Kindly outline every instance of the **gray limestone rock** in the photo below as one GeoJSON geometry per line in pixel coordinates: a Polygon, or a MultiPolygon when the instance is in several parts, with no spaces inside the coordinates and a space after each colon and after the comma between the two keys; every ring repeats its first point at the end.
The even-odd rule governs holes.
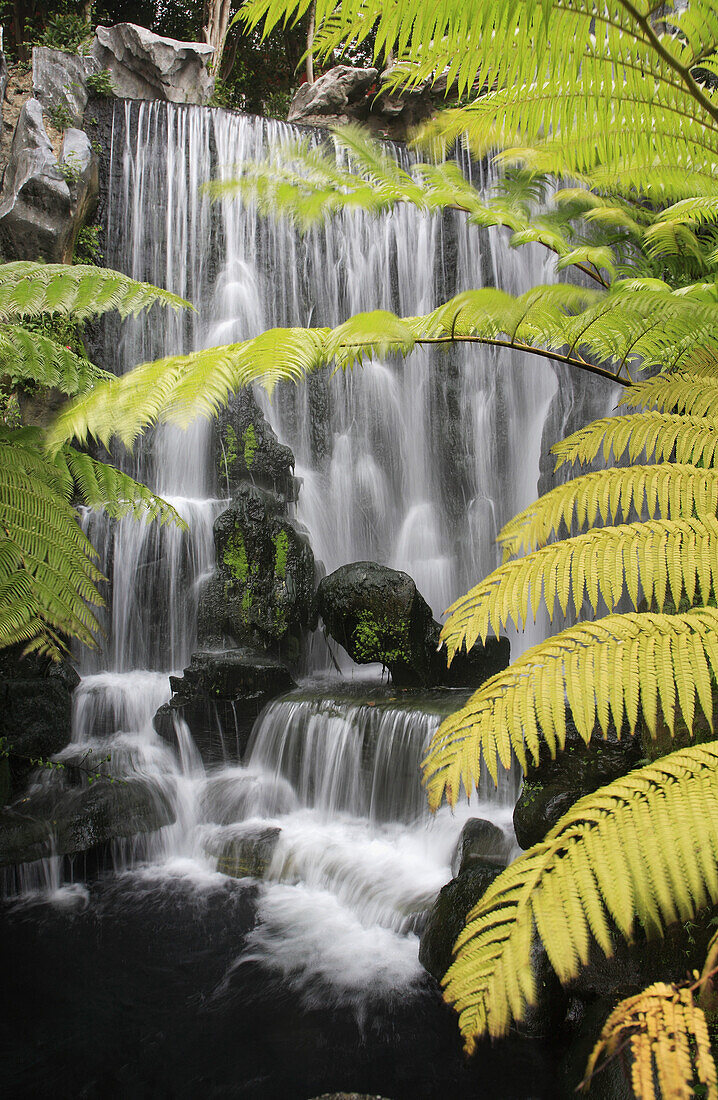
{"type": "Polygon", "coordinates": [[[0,246],[5,259],[44,259],[51,262],[61,262],[65,259],[71,234],[71,218],[72,198],[69,187],[61,172],[44,125],[42,106],[37,99],[31,98],[23,105],[13,140],[10,159],[5,172],[0,200],[0,246]]]}
{"type": "Polygon", "coordinates": [[[8,70],[6,58],[4,52],[0,51],[0,127],[2,123],[2,105],[4,101],[5,92],[8,80],[8,70]]]}
{"type": "Polygon", "coordinates": [[[43,47],[35,47],[32,52],[32,67],[33,95],[41,104],[45,111],[50,111],[54,108],[64,109],[71,117],[74,126],[81,126],[88,99],[87,76],[99,71],[100,67],[96,59],[90,56],[80,56],[62,51],[43,47]]]}
{"type": "Polygon", "coordinates": [[[102,68],[109,72],[117,96],[138,99],[159,99],[177,103],[207,104],[212,95],[215,82],[208,69],[213,53],[213,47],[199,42],[188,43],[160,36],[133,23],[121,23],[111,27],[97,26],[91,53],[102,68]]]}
{"type": "Polygon", "coordinates": [[[370,109],[366,92],[377,80],[378,70],[374,68],[354,68],[342,65],[333,68],[312,84],[303,84],[296,93],[289,111],[288,121],[322,125],[333,124],[366,118],[370,109]]]}

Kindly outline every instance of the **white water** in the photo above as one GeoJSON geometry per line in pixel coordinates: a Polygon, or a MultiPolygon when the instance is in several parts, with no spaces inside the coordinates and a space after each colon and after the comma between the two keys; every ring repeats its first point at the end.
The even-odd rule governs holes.
{"type": "MultiPolygon", "coordinates": [[[[429,817],[419,783],[419,760],[441,717],[424,709],[345,698],[296,698],[272,703],[256,725],[248,762],[206,772],[186,727],[179,724],[177,753],[155,735],[151,717],[170,694],[167,676],[187,664],[194,645],[198,582],[213,567],[212,523],[224,506],[208,460],[208,426],[200,423],[185,433],[163,429],[143,446],[127,467],[173,501],[191,531],[84,516],[112,582],[104,653],[84,656],[83,681],[76,694],[74,735],[65,760],[111,755],[110,770],[151,780],[171,798],[178,820],[152,837],[116,846],[117,867],[134,883],[176,875],[191,879],[199,892],[217,882],[217,846],[260,829],[281,828],[260,897],[259,920],[246,957],[268,964],[307,999],[361,1002],[371,993],[402,989],[419,979],[416,923],[450,873],[451,856],[463,823],[470,816],[487,816],[509,831],[516,786],[483,784],[473,806],[429,817]]],[[[406,207],[379,219],[349,214],[301,239],[288,224],[266,222],[234,203],[211,207],[199,185],[218,171],[228,175],[287,139],[289,127],[219,111],[162,104],[118,102],[114,114],[106,227],[109,265],[188,297],[200,308],[196,315],[157,314],[107,330],[106,353],[120,371],[156,356],[252,336],[270,325],[336,324],[360,309],[383,308],[416,315],[462,289],[489,284],[515,293],[552,278],[550,261],[539,248],[511,252],[501,231],[478,232],[454,214],[433,218],[406,207]]],[[[505,351],[472,348],[417,352],[404,362],[385,361],[338,377],[323,372],[301,387],[282,387],[265,411],[281,440],[292,447],[303,483],[296,511],[327,571],[352,560],[374,559],[408,571],[437,614],[497,563],[495,536],[502,523],[537,495],[542,437],[556,438],[569,424],[575,397],[587,394],[545,363],[505,351]]],[[[595,411],[605,412],[607,394],[598,389],[595,411]]],[[[61,890],[54,862],[52,890],[61,890]]]]}

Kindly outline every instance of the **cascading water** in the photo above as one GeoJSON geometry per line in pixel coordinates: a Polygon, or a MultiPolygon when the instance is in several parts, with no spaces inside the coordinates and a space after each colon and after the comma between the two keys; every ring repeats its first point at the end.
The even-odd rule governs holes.
{"type": "MultiPolygon", "coordinates": [[[[168,673],[187,664],[194,644],[198,583],[213,565],[212,523],[224,506],[208,458],[206,425],[188,431],[158,430],[131,461],[132,471],[176,504],[190,532],[85,516],[112,581],[107,647],[102,655],[83,655],[83,681],[76,694],[74,737],[66,758],[109,750],[113,769],[143,776],[173,801],[178,819],[142,848],[144,880],[182,874],[206,885],[254,838],[268,844],[258,923],[239,965],[258,960],[274,968],[307,999],[361,1002],[369,990],[388,993],[418,980],[416,922],[450,874],[451,853],[466,817],[489,816],[509,832],[515,786],[482,785],[473,806],[429,818],[418,780],[419,759],[450,701],[348,697],[332,685],[322,697],[297,695],[272,703],[256,724],[247,762],[205,771],[186,726],[178,725],[178,755],[155,735],[151,716],[169,696],[168,673]]],[[[129,102],[114,106],[106,216],[107,264],[185,296],[198,306],[198,314],[152,316],[106,330],[105,363],[122,371],[148,358],[246,338],[274,325],[334,325],[358,310],[381,308],[408,315],[429,311],[439,300],[471,287],[496,284],[513,293],[551,279],[550,263],[539,249],[508,250],[501,231],[477,231],[456,213],[430,217],[407,206],[379,219],[349,213],[301,238],[287,222],[266,222],[237,203],[210,204],[200,185],[218,173],[228,176],[287,140],[292,130],[282,124],[201,108],[129,102]]],[[[374,559],[408,571],[437,614],[496,563],[495,536],[501,524],[536,495],[542,434],[559,385],[551,368],[504,350],[416,351],[406,362],[385,361],[338,376],[323,372],[299,387],[283,387],[264,409],[281,440],[293,448],[302,485],[296,511],[327,571],[354,560],[374,559]]],[[[561,416],[569,421],[572,390],[564,386],[561,416]]],[[[608,393],[597,390],[595,409],[604,412],[608,393]]]]}

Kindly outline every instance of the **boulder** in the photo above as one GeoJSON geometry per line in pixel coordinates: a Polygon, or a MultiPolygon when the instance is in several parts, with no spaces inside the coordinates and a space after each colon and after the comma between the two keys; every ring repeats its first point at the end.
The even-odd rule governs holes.
{"type": "Polygon", "coordinates": [[[70,262],[77,233],[83,221],[90,213],[96,201],[98,189],[98,165],[86,134],[76,128],[65,132],[59,163],[45,127],[42,106],[37,99],[29,98],[21,110],[13,139],[10,159],[5,171],[0,199],[0,249],[6,259],[43,259],[49,262],[70,262]]]}
{"type": "Polygon", "coordinates": [[[72,708],[72,694],[80,678],[68,662],[58,664],[37,655],[22,657],[20,649],[14,647],[0,651],[0,737],[5,738],[10,752],[6,777],[6,797],[13,791],[19,791],[33,767],[29,759],[51,757],[67,745],[71,736],[72,708]]]}
{"type": "Polygon", "coordinates": [[[0,866],[25,863],[55,855],[72,855],[93,850],[110,841],[153,831],[174,822],[175,815],[167,795],[158,788],[142,779],[134,778],[113,781],[97,780],[91,786],[77,787],[63,786],[60,774],[55,772],[53,785],[37,787],[19,803],[0,810],[0,866]]]}
{"type": "Polygon", "coordinates": [[[467,914],[479,901],[488,887],[501,873],[502,868],[493,864],[477,862],[472,867],[446,884],[439,893],[428,915],[420,940],[419,960],[426,970],[439,982],[453,962],[453,945],[466,922],[467,914]]]}
{"type": "Polygon", "coordinates": [[[136,99],[159,99],[177,103],[207,104],[213,94],[214,80],[208,68],[214,52],[213,47],[199,42],[184,42],[161,36],[132,23],[121,23],[111,27],[97,26],[91,52],[99,66],[109,72],[115,93],[119,97],[136,99]]]}
{"type": "Polygon", "coordinates": [[[282,830],[278,827],[242,826],[231,830],[222,830],[207,839],[204,846],[206,853],[217,860],[217,870],[231,877],[238,878],[248,877],[263,878],[269,867],[282,830]]]}
{"type": "Polygon", "coordinates": [[[377,68],[357,68],[341,65],[333,68],[311,84],[302,84],[295,95],[289,110],[288,121],[310,125],[336,125],[355,120],[365,120],[369,112],[368,90],[377,83],[378,73],[377,68]]]}
{"type": "Polygon", "coordinates": [[[345,648],[354,661],[361,664],[380,662],[388,669],[397,686],[475,686],[507,665],[509,660],[509,645],[507,639],[489,640],[485,646],[478,645],[467,655],[457,655],[451,667],[447,669],[445,654],[437,652],[440,627],[433,619],[431,610],[408,574],[374,562],[356,562],[339,568],[321,580],[317,594],[318,609],[329,634],[345,648]]]}
{"type": "Polygon", "coordinates": [[[72,125],[77,127],[81,126],[89,95],[86,82],[88,76],[99,71],[100,67],[96,59],[90,56],[82,56],[44,47],[35,47],[32,52],[32,83],[33,95],[41,104],[45,111],[50,112],[54,109],[64,112],[72,121],[72,125]]]}
{"type": "Polygon", "coordinates": [[[227,405],[222,408],[214,422],[214,451],[219,490],[234,498],[242,483],[246,482],[275,493],[288,502],[296,500],[297,484],[293,475],[294,455],[290,448],[281,444],[259,408],[251,389],[245,388],[233,396],[227,405]]]}
{"type": "Polygon", "coordinates": [[[71,234],[71,215],[72,199],[69,187],[61,172],[44,124],[42,108],[38,100],[31,98],[23,105],[13,139],[10,158],[5,171],[0,199],[0,248],[5,259],[39,258],[52,262],[61,262],[66,258],[71,234]]]}
{"type": "Polygon", "coordinates": [[[502,829],[485,819],[471,818],[464,825],[452,858],[452,873],[455,877],[477,864],[488,864],[503,868],[507,865],[512,846],[512,840],[502,829]]]}
{"type": "Polygon", "coordinates": [[[217,571],[206,583],[200,595],[198,614],[198,640],[203,647],[223,649],[247,645],[285,657],[292,664],[298,659],[302,633],[314,624],[314,558],[306,535],[293,521],[282,515],[285,505],[280,497],[245,482],[239,486],[234,502],[214,523],[217,571]]]}
{"type": "Polygon", "coordinates": [[[171,700],[160,708],[154,718],[154,726],[160,736],[173,744],[176,740],[175,718],[183,719],[187,724],[204,763],[243,758],[256,717],[270,699],[291,690],[295,686],[287,666],[280,661],[249,649],[245,648],[213,653],[199,652],[192,655],[191,662],[182,677],[169,677],[173,694],[171,700]]]}
{"type": "Polygon", "coordinates": [[[614,729],[610,729],[606,738],[598,731],[587,746],[577,731],[571,715],[568,710],[566,714],[567,735],[564,749],[552,760],[547,744],[542,741],[538,765],[528,767],[514,813],[514,828],[518,844],[525,849],[542,840],[546,834],[577,800],[625,774],[637,765],[644,752],[639,736],[632,736],[626,728],[619,737],[614,729]]]}

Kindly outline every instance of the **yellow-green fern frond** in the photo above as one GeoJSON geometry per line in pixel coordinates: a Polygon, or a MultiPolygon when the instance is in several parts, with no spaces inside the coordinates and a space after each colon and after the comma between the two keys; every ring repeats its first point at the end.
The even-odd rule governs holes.
{"type": "MultiPolygon", "coordinates": [[[[552,543],[521,558],[512,560],[495,569],[487,578],[452,604],[441,633],[441,642],[447,647],[449,664],[460,647],[470,650],[479,638],[484,643],[489,632],[499,635],[502,628],[512,620],[518,629],[536,615],[542,599],[552,618],[556,601],[564,615],[572,604],[577,615],[586,597],[595,613],[600,598],[611,611],[626,594],[635,608],[642,596],[660,610],[668,600],[677,606],[684,592],[692,603],[698,592],[703,603],[707,601],[712,591],[718,591],[718,520],[711,504],[715,483],[707,473],[711,485],[694,486],[711,514],[672,520],[653,520],[595,528],[581,535],[552,543]]],[[[676,489],[669,474],[663,473],[664,500],[676,489]]]]}
{"type": "Polygon", "coordinates": [[[718,1078],[712,1055],[707,1023],[704,1013],[694,1001],[691,988],[657,982],[638,994],[624,999],[611,1012],[591,1053],[581,1087],[585,1091],[590,1088],[591,1078],[612,1058],[627,1047],[630,1055],[630,1078],[634,1095],[641,1100],[655,1100],[670,1097],[674,1100],[691,1100],[696,1094],[696,1086],[703,1086],[702,1095],[709,1100],[718,1100],[718,1078]],[[658,1083],[658,1094],[653,1083],[658,1083]]]}
{"type": "Polygon", "coordinates": [[[620,516],[626,519],[633,508],[640,515],[643,510],[652,518],[676,519],[687,516],[717,515],[718,509],[718,472],[677,463],[604,470],[583,475],[553,489],[508,522],[500,532],[497,541],[502,545],[505,558],[543,546],[564,526],[569,533],[572,525],[593,526],[599,519],[604,523],[613,522],[620,516]]]}
{"type": "Polygon", "coordinates": [[[111,379],[111,375],[56,341],[41,334],[16,325],[0,325],[0,374],[7,375],[14,380],[32,382],[44,387],[53,387],[69,395],[83,393],[99,382],[111,379]]]}
{"type": "Polygon", "coordinates": [[[58,469],[38,452],[33,433],[19,431],[0,434],[0,647],[24,642],[56,658],[64,651],[66,638],[75,637],[92,647],[98,625],[88,605],[102,603],[95,584],[103,578],[95,566],[96,552],[78,526],[74,509],[68,504],[60,490],[61,477],[58,469]]]}
{"type": "Polygon", "coordinates": [[[462,786],[470,796],[480,779],[482,759],[496,781],[499,763],[508,770],[515,756],[525,771],[528,758],[538,763],[541,738],[553,754],[565,744],[567,704],[579,734],[587,744],[598,729],[605,734],[611,725],[620,731],[625,722],[634,731],[640,711],[645,728],[655,737],[660,717],[672,734],[678,710],[689,730],[693,728],[697,699],[712,729],[711,675],[718,673],[718,609],[702,606],[682,614],[634,613],[607,616],[596,621],[577,624],[526,651],[505,670],[486,681],[461,709],[443,721],[433,739],[422,766],[431,809],[436,809],[444,798],[454,806],[462,786]]]}
{"type": "Polygon", "coordinates": [[[191,308],[189,303],[168,291],[133,279],[119,272],[89,265],[44,264],[27,260],[0,265],[0,322],[49,314],[72,314],[73,318],[80,320],[114,310],[122,316],[135,315],[156,303],[176,309],[191,308]]]}
{"type": "Polygon", "coordinates": [[[186,531],[188,526],[174,507],[143,484],[109,464],[98,461],[66,445],[54,457],[55,464],[62,472],[66,470],[83,504],[92,509],[104,510],[109,516],[118,519],[130,515],[139,520],[153,521],[158,520],[160,524],[170,523],[186,531]]]}
{"type": "Polygon", "coordinates": [[[592,940],[607,956],[612,954],[611,923],[625,939],[631,939],[636,918],[649,936],[659,934],[670,922],[689,919],[703,906],[718,901],[718,745],[711,743],[677,751],[648,766],[634,771],[576,802],[541,843],[528,850],[494,881],[471,912],[455,946],[455,960],[444,978],[445,999],[456,1007],[467,1050],[473,1051],[476,1039],[486,1034],[498,1037],[506,1033],[512,1020],[521,1020],[527,1005],[535,1003],[537,992],[530,961],[533,938],[538,933],[560,980],[567,983],[587,961],[592,940]]]}
{"type": "Polygon", "coordinates": [[[675,462],[710,467],[718,463],[718,419],[653,412],[607,417],[594,421],[552,446],[551,452],[556,458],[555,470],[567,463],[589,464],[601,454],[606,462],[627,457],[632,463],[644,454],[646,458],[662,462],[675,458],[675,462]]]}
{"type": "Polygon", "coordinates": [[[692,416],[703,416],[718,419],[718,378],[705,374],[694,374],[683,371],[661,375],[648,381],[636,384],[626,393],[621,396],[619,404],[629,407],[637,407],[657,410],[661,412],[675,412],[692,416]]]}

